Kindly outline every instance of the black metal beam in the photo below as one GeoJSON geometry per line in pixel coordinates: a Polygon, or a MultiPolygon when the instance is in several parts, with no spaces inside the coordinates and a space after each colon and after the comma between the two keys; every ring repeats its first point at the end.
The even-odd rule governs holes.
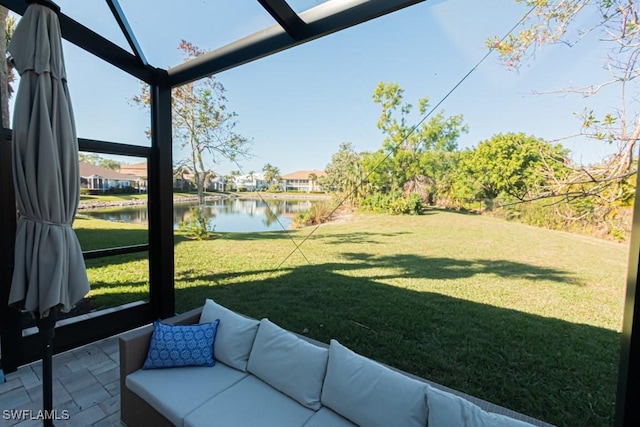
{"type": "MultiPolygon", "coordinates": [[[[152,322],[154,320],[149,302],[90,318],[90,319],[55,327],[54,353],[56,354],[121,333],[152,322]]],[[[23,356],[20,364],[26,364],[42,359],[41,340],[39,334],[26,335],[22,340],[23,356]]]]}
{"type": "Polygon", "coordinates": [[[149,250],[149,244],[141,244],[139,245],[135,245],[118,247],[105,249],[101,249],[88,251],[83,251],[83,256],[85,260],[95,259],[105,257],[127,254],[135,253],[144,252],[149,250]]]}
{"type": "MultiPolygon", "coordinates": [[[[85,151],[95,153],[119,155],[137,157],[149,158],[151,154],[151,148],[147,147],[130,144],[124,144],[106,141],[82,138],[78,138],[79,147],[79,151],[85,151]]],[[[0,137],[5,139],[11,142],[12,136],[12,129],[2,129],[0,133],[0,137]]]]}
{"type": "Polygon", "coordinates": [[[276,25],[244,38],[168,70],[169,84],[174,87],[226,70],[344,29],[421,2],[426,0],[347,0],[338,2],[328,2],[307,11],[300,15],[306,26],[303,37],[297,40],[290,36],[280,25],[276,25]]]}
{"type": "Polygon", "coordinates": [[[142,65],[149,65],[136,38],[121,7],[117,0],[106,0],[107,3],[111,11],[133,52],[139,59],[142,65]]]}
{"type": "Polygon", "coordinates": [[[0,345],[2,349],[2,369],[6,372],[12,372],[16,370],[22,358],[21,333],[21,322],[19,310],[8,306],[8,302],[12,279],[14,263],[14,249],[16,230],[16,217],[17,213],[12,173],[11,131],[3,128],[0,137],[0,267],[0,345]]]}
{"type": "Polygon", "coordinates": [[[149,256],[150,302],[153,313],[156,318],[166,318],[172,316],[175,312],[174,259],[173,212],[172,119],[171,90],[166,84],[162,86],[151,84],[151,128],[152,148],[150,160],[148,164],[148,208],[149,256]]]}
{"type": "Polygon", "coordinates": [[[261,5],[293,39],[298,40],[302,39],[306,30],[306,24],[289,5],[285,0],[257,0],[261,5]]]}
{"type": "MultiPolygon", "coordinates": [[[[154,68],[148,65],[144,65],[139,58],[125,50],[64,14],[60,13],[58,15],[63,38],[97,57],[102,59],[133,76],[148,83],[153,83],[153,79],[156,74],[154,68]]],[[[27,8],[27,4],[22,0],[0,0],[0,4],[18,14],[23,15],[27,8]]]]}
{"type": "Polygon", "coordinates": [[[128,144],[123,144],[89,139],[79,138],[78,140],[79,146],[79,150],[82,151],[105,154],[122,155],[128,156],[150,158],[151,148],[147,147],[128,144]]]}
{"type": "Polygon", "coordinates": [[[633,325],[640,325],[640,299],[637,294],[638,281],[640,277],[640,186],[636,186],[631,239],[630,243],[626,295],[623,320],[622,336],[616,405],[616,414],[615,425],[620,427],[625,426],[640,426],[640,407],[637,403],[637,397],[640,393],[640,330],[633,325]]]}
{"type": "Polygon", "coordinates": [[[30,4],[37,3],[45,6],[51,9],[56,13],[60,13],[60,8],[57,4],[50,0],[25,0],[26,3],[30,4]]]}

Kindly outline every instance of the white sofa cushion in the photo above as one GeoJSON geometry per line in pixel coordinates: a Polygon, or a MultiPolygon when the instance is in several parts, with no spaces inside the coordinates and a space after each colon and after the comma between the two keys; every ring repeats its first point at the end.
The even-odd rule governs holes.
{"type": "Polygon", "coordinates": [[[214,355],[215,359],[241,371],[246,372],[248,359],[259,324],[257,320],[246,318],[216,303],[210,299],[206,299],[201,315],[199,323],[209,323],[215,321],[215,319],[220,319],[220,324],[218,325],[214,349],[214,355]]]}
{"type": "Polygon", "coordinates": [[[467,400],[448,392],[443,391],[428,385],[426,390],[428,409],[428,427],[446,427],[455,425],[461,427],[531,427],[532,425],[523,421],[514,419],[506,416],[485,411],[478,406],[467,400]]]}
{"type": "Polygon", "coordinates": [[[327,372],[322,392],[322,404],[357,424],[371,427],[402,426],[406,427],[417,426],[424,427],[427,423],[426,384],[410,378],[381,365],[348,349],[335,340],[331,340],[327,372]]]}
{"type": "Polygon", "coordinates": [[[328,353],[327,349],[314,345],[299,338],[266,319],[262,319],[253,345],[248,364],[248,371],[255,375],[276,389],[291,397],[308,408],[318,410],[321,406],[320,400],[323,381],[326,372],[328,353]]]}
{"type": "Polygon", "coordinates": [[[185,367],[157,370],[139,370],[127,375],[125,382],[127,388],[142,398],[175,425],[182,425],[183,417],[219,393],[246,377],[247,373],[241,372],[218,362],[214,367],[185,367]]]}
{"type": "Polygon", "coordinates": [[[184,418],[183,427],[208,427],[212,426],[239,427],[253,426],[276,427],[301,427],[315,413],[253,376],[249,376],[205,403],[184,418]]]}
{"type": "Polygon", "coordinates": [[[345,418],[339,415],[327,407],[323,407],[313,415],[304,425],[304,427],[355,427],[357,426],[345,418]]]}

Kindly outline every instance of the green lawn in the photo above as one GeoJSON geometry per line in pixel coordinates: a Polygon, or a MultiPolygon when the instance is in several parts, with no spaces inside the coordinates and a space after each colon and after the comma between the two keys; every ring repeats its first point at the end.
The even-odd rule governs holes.
{"type": "MultiPolygon", "coordinates": [[[[228,234],[214,240],[199,242],[175,236],[176,299],[179,312],[201,305],[208,296],[233,309],[257,318],[267,317],[286,328],[326,342],[333,337],[358,352],[410,372],[560,426],[610,426],[613,421],[628,246],[577,235],[551,231],[480,216],[434,211],[422,216],[355,215],[346,223],[321,226],[295,254],[277,268],[312,229],[282,232],[228,234]]],[[[148,278],[146,254],[88,261],[92,303],[99,307],[148,298],[148,278]]],[[[84,249],[146,242],[146,230],[134,226],[79,219],[75,225],[84,249]]]]}

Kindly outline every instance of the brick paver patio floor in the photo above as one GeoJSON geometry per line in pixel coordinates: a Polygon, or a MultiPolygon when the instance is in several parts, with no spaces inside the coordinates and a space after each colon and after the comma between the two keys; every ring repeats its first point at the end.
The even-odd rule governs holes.
{"type": "MultiPolygon", "coordinates": [[[[58,418],[54,423],[56,427],[79,426],[121,427],[120,416],[119,356],[118,345],[118,337],[114,336],[61,354],[55,355],[53,359],[53,401],[54,413],[58,418]]],[[[38,411],[42,411],[42,400],[41,361],[20,367],[16,372],[5,374],[6,381],[0,385],[0,427],[9,426],[29,427],[42,425],[42,421],[37,419],[38,411]]]]}

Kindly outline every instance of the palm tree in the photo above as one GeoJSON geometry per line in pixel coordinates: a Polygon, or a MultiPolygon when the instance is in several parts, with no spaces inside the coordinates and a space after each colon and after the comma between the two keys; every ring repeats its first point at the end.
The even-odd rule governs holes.
{"type": "Polygon", "coordinates": [[[224,176],[225,183],[224,186],[225,191],[232,191],[235,182],[235,178],[233,175],[229,174],[225,175],[224,176]]]}
{"type": "Polygon", "coordinates": [[[255,179],[255,170],[254,172],[253,170],[249,172],[247,176],[251,182],[251,190],[253,191],[257,190],[257,186],[254,177],[255,179]]]}
{"type": "Polygon", "coordinates": [[[276,182],[280,181],[281,178],[280,169],[268,163],[263,167],[262,171],[263,171],[265,175],[264,176],[266,182],[270,185],[276,182]]]}
{"type": "Polygon", "coordinates": [[[318,175],[312,172],[308,175],[309,183],[309,192],[313,191],[315,188],[315,183],[318,177],[316,176],[318,175]]]}
{"type": "Polygon", "coordinates": [[[354,162],[344,175],[341,185],[343,189],[343,196],[347,202],[353,206],[357,206],[359,200],[365,199],[369,189],[369,185],[366,178],[367,177],[366,172],[361,162],[354,162]]]}

